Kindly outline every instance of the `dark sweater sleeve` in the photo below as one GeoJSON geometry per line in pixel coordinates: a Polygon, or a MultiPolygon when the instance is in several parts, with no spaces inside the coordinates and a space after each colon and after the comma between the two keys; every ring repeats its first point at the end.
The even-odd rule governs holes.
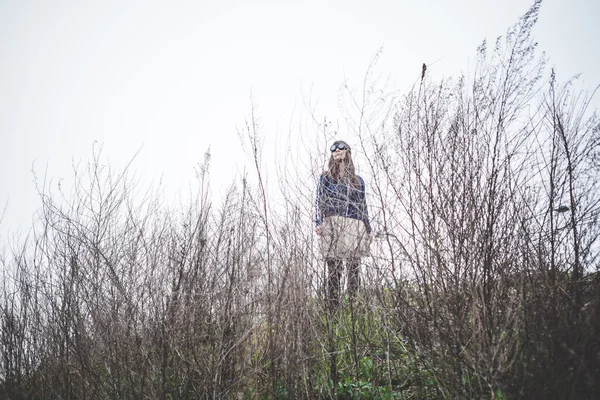
{"type": "Polygon", "coordinates": [[[371,228],[367,205],[366,200],[366,189],[365,184],[363,179],[359,176],[358,178],[360,182],[361,187],[360,194],[360,203],[359,208],[361,220],[365,223],[366,229],[368,234],[372,234],[372,228],[371,228]]]}
{"type": "Polygon", "coordinates": [[[323,175],[319,176],[319,181],[317,185],[317,189],[315,205],[315,220],[316,226],[320,226],[322,223],[323,210],[322,209],[322,198],[324,189],[323,184],[323,175]]]}

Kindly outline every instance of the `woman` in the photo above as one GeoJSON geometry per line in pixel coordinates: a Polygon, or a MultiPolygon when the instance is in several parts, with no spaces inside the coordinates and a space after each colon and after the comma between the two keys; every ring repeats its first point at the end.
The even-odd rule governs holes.
{"type": "Polygon", "coordinates": [[[352,297],[358,288],[360,259],[368,254],[372,231],[369,220],[366,201],[364,180],[356,174],[351,155],[351,149],[345,141],[335,141],[330,149],[331,155],[328,165],[328,170],[322,173],[318,182],[316,205],[316,232],[320,237],[320,250],[326,261],[328,272],[327,284],[328,288],[328,299],[332,305],[337,305],[339,301],[339,287],[344,261],[346,261],[348,272],[348,293],[352,297]]]}

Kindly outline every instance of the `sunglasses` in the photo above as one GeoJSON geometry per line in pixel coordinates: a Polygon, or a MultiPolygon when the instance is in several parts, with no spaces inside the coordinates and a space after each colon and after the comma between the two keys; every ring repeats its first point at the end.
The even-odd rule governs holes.
{"type": "Polygon", "coordinates": [[[349,150],[349,148],[345,143],[341,142],[337,142],[333,144],[330,149],[331,152],[335,152],[337,150],[335,149],[344,150],[349,150]]]}

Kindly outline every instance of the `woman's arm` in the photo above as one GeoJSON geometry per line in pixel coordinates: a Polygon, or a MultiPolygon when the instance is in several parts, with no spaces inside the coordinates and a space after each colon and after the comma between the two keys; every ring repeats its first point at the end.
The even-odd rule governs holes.
{"type": "Polygon", "coordinates": [[[324,189],[323,180],[323,174],[320,174],[319,181],[317,185],[317,189],[315,205],[315,222],[317,234],[320,234],[321,228],[323,211],[322,208],[322,198],[324,189]]]}
{"type": "Polygon", "coordinates": [[[364,181],[359,175],[358,177],[360,185],[360,189],[359,193],[360,197],[359,210],[361,219],[365,224],[368,234],[372,234],[372,228],[371,228],[367,205],[366,200],[366,189],[364,181]]]}

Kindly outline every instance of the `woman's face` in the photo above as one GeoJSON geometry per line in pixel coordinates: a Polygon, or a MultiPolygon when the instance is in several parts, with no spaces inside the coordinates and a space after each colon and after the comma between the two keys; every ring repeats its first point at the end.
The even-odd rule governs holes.
{"type": "Polygon", "coordinates": [[[342,150],[338,148],[332,153],[334,160],[339,162],[340,161],[345,159],[346,157],[347,150],[345,149],[342,150]]]}

